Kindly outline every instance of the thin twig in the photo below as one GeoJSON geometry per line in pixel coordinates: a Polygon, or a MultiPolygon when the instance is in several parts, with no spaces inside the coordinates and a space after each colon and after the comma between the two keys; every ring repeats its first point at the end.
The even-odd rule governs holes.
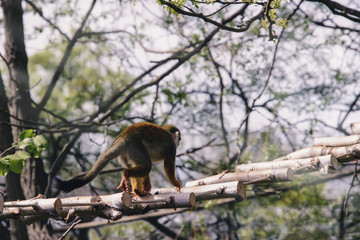
{"type": "Polygon", "coordinates": [[[51,22],[51,20],[50,20],[43,15],[43,11],[39,8],[31,1],[29,0],[25,0],[25,2],[31,6],[34,11],[38,13],[40,17],[44,19],[51,27],[55,29],[63,36],[68,40],[70,41],[69,37],[61,30],[58,26],[51,22]]]}
{"type": "Polygon", "coordinates": [[[0,155],[0,157],[2,157],[6,154],[5,153],[13,150],[17,148],[14,146],[11,147],[3,151],[0,155]]]}
{"type": "Polygon", "coordinates": [[[221,127],[225,144],[226,152],[226,162],[228,163],[230,162],[230,158],[229,156],[230,152],[230,148],[229,143],[227,136],[227,132],[224,121],[223,110],[223,106],[224,88],[224,84],[222,76],[220,72],[219,65],[215,60],[213,57],[211,52],[209,48],[208,52],[212,62],[213,63],[216,70],[217,76],[218,74],[220,88],[219,99],[219,105],[220,119],[221,127]]]}
{"type": "Polygon", "coordinates": [[[212,139],[207,143],[199,147],[195,148],[188,149],[185,153],[182,153],[175,156],[178,157],[186,155],[193,153],[194,153],[205,148],[206,147],[210,146],[212,142],[213,142],[218,138],[214,138],[212,139]]]}
{"type": "Polygon", "coordinates": [[[43,98],[39,104],[39,107],[35,110],[40,111],[40,109],[44,107],[50,98],[55,86],[59,79],[63,70],[64,70],[66,64],[75,45],[77,41],[81,35],[81,33],[94,7],[97,0],[93,0],[88,10],[83,19],[81,24],[77,30],[76,31],[73,37],[69,42],[62,58],[56,69],[49,85],[43,97],[43,98]]]}
{"type": "Polygon", "coordinates": [[[343,202],[342,211],[345,212],[345,218],[347,217],[348,213],[348,207],[347,209],[349,197],[351,189],[354,187],[354,183],[357,175],[357,172],[358,160],[355,160],[356,165],[355,163],[354,171],[353,175],[352,180],[346,194],[343,202]]]}
{"type": "Polygon", "coordinates": [[[77,217],[76,218],[72,224],[64,233],[59,239],[60,240],[64,239],[64,238],[76,225],[82,221],[82,220],[77,217]]]}
{"type": "MultiPolygon", "coordinates": [[[[258,14],[246,21],[240,26],[236,28],[230,27],[225,25],[230,22],[228,21],[223,21],[220,23],[207,17],[201,13],[189,12],[186,11],[177,6],[176,5],[166,1],[160,0],[160,3],[167,6],[177,12],[183,15],[185,15],[202,19],[206,22],[210,23],[221,29],[228,31],[237,32],[243,32],[247,30],[253,22],[259,19],[264,16],[265,8],[262,8],[262,9],[258,14]]],[[[250,4],[246,3],[245,7],[250,6],[248,5],[250,4]]]]}

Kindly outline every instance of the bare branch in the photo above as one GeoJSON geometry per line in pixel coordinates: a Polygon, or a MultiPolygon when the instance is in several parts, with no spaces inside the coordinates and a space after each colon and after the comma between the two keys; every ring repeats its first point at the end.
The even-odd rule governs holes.
{"type": "Polygon", "coordinates": [[[218,74],[220,88],[219,99],[219,110],[221,127],[225,144],[226,152],[226,157],[225,161],[228,163],[230,163],[230,156],[229,158],[230,149],[229,142],[227,136],[227,132],[224,121],[223,110],[223,106],[224,88],[224,84],[222,76],[219,69],[219,65],[214,59],[210,50],[209,48],[208,52],[212,62],[216,70],[217,76],[218,74]]]}
{"type": "Polygon", "coordinates": [[[356,105],[358,102],[360,98],[360,91],[355,97],[355,98],[351,104],[350,105],[348,109],[348,110],[340,123],[339,122],[338,128],[344,129],[342,128],[344,127],[342,127],[345,121],[349,115],[353,110],[353,109],[356,105]]]}
{"type": "Polygon", "coordinates": [[[327,6],[334,14],[342,16],[352,21],[360,23],[360,11],[347,7],[336,2],[331,0],[308,0],[306,1],[314,2],[318,2],[323,4],[327,6]]]}
{"type": "Polygon", "coordinates": [[[348,189],[345,196],[343,201],[342,212],[346,213],[345,214],[344,218],[346,218],[348,214],[348,204],[350,192],[351,190],[354,186],[355,179],[357,178],[357,172],[358,160],[355,161],[356,165],[355,163],[354,171],[353,175],[352,180],[348,189]]]}
{"type": "Polygon", "coordinates": [[[81,35],[81,33],[94,7],[97,0],[93,0],[82,22],[79,27],[76,31],[73,37],[70,41],[60,62],[56,69],[49,85],[44,95],[37,108],[37,111],[40,111],[46,104],[49,99],[56,84],[60,77],[61,73],[62,73],[69,58],[72,50],[74,47],[77,41],[81,35]]]}
{"type": "Polygon", "coordinates": [[[212,143],[217,139],[215,138],[211,139],[210,141],[203,145],[199,147],[193,148],[188,149],[185,153],[178,154],[177,157],[183,156],[186,155],[193,153],[194,153],[205,148],[206,147],[211,146],[211,142],[212,143]]]}
{"type": "Polygon", "coordinates": [[[59,239],[59,240],[63,240],[68,233],[78,224],[83,220],[79,218],[76,218],[72,224],[64,233],[59,239]]]}
{"type": "Polygon", "coordinates": [[[169,228],[164,225],[165,224],[161,224],[158,222],[158,218],[149,218],[145,220],[150,223],[152,225],[158,230],[160,231],[167,236],[173,239],[185,240],[187,238],[184,238],[180,236],[169,228]]]}
{"type": "Polygon", "coordinates": [[[25,0],[25,2],[29,4],[34,11],[39,14],[39,16],[45,20],[51,27],[55,29],[63,36],[69,41],[70,41],[70,38],[56,25],[49,19],[44,16],[42,10],[35,5],[35,3],[29,0],[25,0]]]}
{"type": "MultiPolygon", "coordinates": [[[[170,2],[164,1],[165,0],[160,0],[160,3],[169,7],[181,14],[193,17],[195,17],[199,18],[220,28],[221,29],[234,32],[243,32],[247,30],[253,22],[257,20],[262,18],[264,15],[265,9],[263,8],[258,14],[246,21],[241,25],[236,28],[226,26],[226,24],[232,21],[226,21],[228,20],[223,21],[220,23],[209,18],[202,14],[203,13],[188,12],[175,5],[170,2]]],[[[247,3],[245,3],[245,8],[246,8],[250,5],[247,3]]]]}

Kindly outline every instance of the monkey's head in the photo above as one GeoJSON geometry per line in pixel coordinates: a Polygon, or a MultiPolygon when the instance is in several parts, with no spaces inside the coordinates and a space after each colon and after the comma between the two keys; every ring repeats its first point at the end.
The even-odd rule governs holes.
{"type": "Polygon", "coordinates": [[[173,125],[166,125],[162,126],[162,128],[170,133],[173,139],[176,146],[177,147],[179,146],[181,138],[181,135],[179,129],[173,125]]]}

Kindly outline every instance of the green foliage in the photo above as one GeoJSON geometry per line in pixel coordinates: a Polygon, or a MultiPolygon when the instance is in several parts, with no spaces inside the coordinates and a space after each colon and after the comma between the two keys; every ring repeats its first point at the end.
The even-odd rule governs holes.
{"type": "Polygon", "coordinates": [[[30,154],[24,151],[19,151],[14,154],[13,154],[3,157],[0,158],[0,175],[4,176],[10,171],[20,174],[21,173],[26,160],[27,159],[30,157],[30,154]]]}
{"type": "MultiPolygon", "coordinates": [[[[112,124],[107,131],[107,137],[116,137],[124,128],[123,122],[147,120],[172,121],[184,130],[184,140],[178,151],[183,152],[188,148],[201,146],[211,138],[222,136],[219,124],[219,76],[209,55],[209,50],[218,65],[225,89],[223,93],[224,117],[231,157],[238,152],[238,146],[247,146],[242,153],[240,163],[272,160],[284,152],[289,153],[288,141],[297,148],[298,139],[319,134],[319,123],[310,121],[336,102],[336,109],[346,109],[351,101],[352,92],[358,85],[358,61],[345,62],[338,54],[340,49],[336,49],[335,62],[330,57],[335,47],[351,52],[353,47],[344,48],[354,39],[348,31],[338,32],[329,29],[317,32],[311,18],[325,19],[319,6],[314,15],[304,6],[289,20],[289,27],[284,31],[274,60],[274,44],[268,42],[264,29],[268,30],[271,23],[274,31],[288,25],[287,21],[280,17],[289,16],[296,6],[292,4],[281,4],[285,0],[273,0],[268,9],[267,16],[251,25],[249,30],[241,34],[220,30],[203,50],[165,78],[155,87],[149,88],[136,94],[103,124],[112,124]],[[234,133],[253,102],[254,104],[249,115],[248,129],[243,126],[239,136],[234,133]],[[257,96],[263,88],[265,94],[257,96]]],[[[199,46],[215,26],[194,17],[181,18],[164,5],[166,13],[153,18],[148,14],[134,16],[134,20],[121,21],[121,15],[129,16],[138,9],[121,12],[127,8],[98,9],[89,19],[82,33],[120,30],[120,33],[87,36],[81,37],[76,44],[48,103],[45,108],[68,120],[63,122],[50,114],[43,112],[39,120],[55,126],[66,126],[71,130],[87,119],[115,93],[132,79],[130,74],[137,74],[175,52],[180,52],[169,63],[145,76],[121,96],[113,106],[124,100],[133,89],[159,76],[174,62],[199,46]],[[136,63],[140,55],[134,55],[133,49],[147,52],[145,57],[136,63]],[[157,55],[146,50],[159,50],[166,55],[157,55]],[[169,47],[160,45],[168,40],[172,43],[169,47]],[[164,28],[159,31],[151,31],[154,26],[164,28]]],[[[278,185],[258,185],[248,191],[256,196],[243,203],[215,207],[216,201],[206,201],[206,209],[196,220],[170,223],[180,225],[182,236],[203,239],[217,232],[225,233],[233,231],[245,239],[298,239],[302,237],[324,239],[323,229],[329,226],[327,212],[329,204],[320,193],[323,187],[308,187],[273,196],[261,197],[261,193],[265,193],[278,185]],[[234,227],[225,227],[237,223],[234,227]]],[[[66,48],[66,39],[57,39],[55,34],[49,39],[50,45],[30,57],[31,94],[36,102],[41,98],[66,48]]],[[[220,140],[202,150],[177,159],[177,165],[181,165],[180,178],[185,182],[187,176],[197,178],[199,172],[207,176],[234,168],[223,158],[224,142],[220,140]]],[[[79,170],[78,162],[85,171],[101,150],[88,146],[89,139],[84,135],[71,151],[70,161],[61,168],[63,176],[68,177],[79,170]]],[[[186,5],[216,21],[220,22],[242,5],[238,2],[226,10],[209,15],[219,4],[206,8],[215,1],[191,1],[181,0],[170,2],[187,11],[186,5]]],[[[66,34],[70,37],[81,20],[83,11],[78,14],[79,5],[72,1],[67,1],[55,10],[54,23],[62,23],[62,17],[71,18],[73,25],[66,29],[66,34]]],[[[109,226],[105,235],[132,236],[151,234],[155,232],[147,223],[138,223],[120,226],[109,226]]],[[[74,133],[60,128],[61,133],[53,133],[49,139],[49,166],[74,133]]],[[[22,150],[7,158],[0,159],[0,170],[21,172],[24,160],[30,153],[22,150]]],[[[263,7],[256,0],[243,0],[253,5],[244,14],[226,25],[236,28],[263,7]]],[[[97,188],[105,191],[110,179],[119,182],[115,172],[110,178],[106,175],[99,176],[92,184],[97,188]]],[[[151,8],[151,2],[137,5],[144,12],[151,8]]],[[[101,126],[95,121],[92,129],[84,129],[84,133],[94,131],[101,126]]],[[[49,30],[43,24],[34,31],[45,33],[49,30]]],[[[335,120],[337,114],[333,107],[330,112],[335,120]]],[[[325,126],[334,126],[323,120],[325,126]]],[[[46,8],[49,16],[52,8],[46,8]]]]}
{"type": "Polygon", "coordinates": [[[144,236],[145,234],[150,232],[153,231],[153,227],[145,222],[141,221],[136,221],[138,222],[133,222],[125,224],[114,225],[112,226],[110,225],[103,228],[102,229],[103,238],[105,238],[108,236],[127,237],[125,238],[131,240],[134,239],[145,239],[144,236]]]}
{"type": "Polygon", "coordinates": [[[41,135],[36,135],[36,131],[32,129],[22,131],[19,137],[19,142],[13,143],[13,147],[20,150],[13,154],[7,155],[3,157],[0,157],[0,175],[4,176],[10,171],[20,174],[27,159],[31,158],[29,157],[39,158],[44,150],[47,148],[47,142],[45,138],[41,135]]]}
{"type": "MultiPolygon", "coordinates": [[[[263,28],[266,30],[270,30],[269,29],[270,22],[275,24],[277,26],[286,28],[287,26],[287,20],[283,18],[278,18],[278,10],[280,10],[282,9],[281,2],[284,0],[274,0],[276,1],[272,1],[270,5],[270,9],[268,11],[267,18],[262,19],[261,23],[263,28]]],[[[289,2],[289,0],[286,0],[286,2],[289,2]]]]}
{"type": "Polygon", "coordinates": [[[167,96],[167,101],[172,104],[176,103],[177,102],[182,103],[186,101],[186,97],[187,97],[186,93],[180,90],[181,89],[175,89],[179,91],[175,92],[167,88],[166,88],[161,91],[167,96]]]}
{"type": "MultiPolygon", "coordinates": [[[[65,118],[70,121],[74,118],[84,116],[88,116],[89,111],[96,109],[110,96],[117,90],[131,80],[131,77],[119,67],[100,65],[99,60],[102,54],[110,54],[111,49],[99,43],[94,50],[85,45],[79,45],[75,46],[67,63],[58,83],[58,87],[56,87],[47,105],[47,109],[65,118]],[[68,117],[73,115],[73,118],[68,117]]],[[[29,65],[30,73],[34,82],[31,84],[36,85],[34,91],[36,95],[42,96],[44,89],[48,87],[48,83],[45,79],[50,79],[52,74],[55,70],[62,52],[65,48],[65,45],[61,43],[52,43],[44,50],[38,52],[30,57],[29,65]]],[[[123,108],[118,115],[122,115],[129,108],[123,108]]],[[[50,115],[43,115],[48,119],[55,120],[50,115]]]]}
{"type": "Polygon", "coordinates": [[[261,133],[261,139],[263,142],[263,143],[260,149],[260,157],[261,161],[270,161],[274,159],[280,155],[280,148],[278,143],[273,135],[274,135],[274,130],[272,129],[270,129],[266,131],[261,133]]]}
{"type": "Polygon", "coordinates": [[[193,213],[193,217],[189,220],[187,221],[183,221],[182,223],[180,236],[186,239],[191,239],[200,240],[204,239],[205,240],[211,239],[208,233],[208,215],[200,212],[196,212],[198,213],[193,213]]]}
{"type": "Polygon", "coordinates": [[[19,142],[17,142],[13,143],[13,146],[23,150],[27,150],[28,152],[32,154],[32,156],[39,159],[42,153],[47,147],[47,142],[44,136],[40,135],[36,135],[36,131],[32,129],[27,129],[29,130],[25,130],[20,134],[19,138],[19,142]]]}
{"type": "MultiPolygon", "coordinates": [[[[171,15],[171,14],[176,16],[180,18],[181,16],[182,18],[182,15],[178,13],[178,12],[171,8],[162,4],[161,1],[157,0],[159,1],[157,1],[159,5],[164,7],[168,12],[169,15],[171,15]]],[[[175,4],[173,5],[179,8],[182,9],[184,4],[186,3],[186,0],[176,0],[178,1],[173,1],[170,3],[175,4]]]]}
{"type": "MultiPolygon", "coordinates": [[[[253,199],[245,201],[241,203],[234,204],[233,208],[227,209],[222,205],[212,210],[218,211],[223,214],[227,212],[235,212],[241,228],[237,232],[239,238],[250,239],[328,239],[330,226],[329,217],[327,214],[328,201],[324,201],[321,195],[322,185],[318,185],[304,188],[295,189],[279,195],[267,196],[261,197],[261,194],[253,199]],[[290,236],[298,236],[293,238],[290,236]]],[[[259,185],[252,190],[260,194],[262,189],[267,189],[269,186],[262,187],[259,185]]],[[[271,186],[275,189],[278,184],[274,184],[271,186]]]]}

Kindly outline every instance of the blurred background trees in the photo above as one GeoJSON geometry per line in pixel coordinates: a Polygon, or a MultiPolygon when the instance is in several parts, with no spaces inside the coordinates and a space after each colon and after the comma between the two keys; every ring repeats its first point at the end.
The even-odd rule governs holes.
{"type": "MultiPolygon", "coordinates": [[[[48,139],[48,148],[42,159],[29,159],[21,175],[10,173],[6,176],[6,200],[29,199],[40,193],[50,197],[59,195],[52,182],[55,177],[64,179],[89,169],[98,156],[125,127],[135,122],[147,121],[159,124],[170,123],[180,127],[183,140],[178,150],[177,173],[182,182],[233,169],[235,164],[270,160],[311,143],[313,137],[348,135],[350,122],[359,121],[360,75],[359,34],[360,4],[355,1],[324,1],[320,0],[296,1],[145,1],[90,1],[2,0],[1,37],[4,47],[1,51],[0,104],[1,153],[9,148],[23,129],[34,128],[48,139]]],[[[299,239],[358,238],[360,234],[359,223],[359,212],[355,205],[359,199],[358,190],[350,189],[345,208],[344,201],[351,179],[351,172],[331,179],[331,184],[310,174],[289,185],[279,184],[247,189],[256,196],[244,202],[218,205],[210,201],[203,210],[180,214],[176,217],[153,219],[147,223],[108,226],[94,231],[75,231],[73,236],[81,239],[113,236],[137,238],[158,238],[169,232],[158,228],[159,224],[181,237],[197,239],[299,239]],[[329,184],[339,186],[330,189],[329,184]]],[[[57,239],[53,232],[57,222],[43,222],[26,227],[19,221],[2,222],[3,232],[15,239],[57,239]]],[[[78,195],[113,193],[120,180],[120,170],[100,176],[88,186],[69,194],[78,195]]],[[[164,173],[153,165],[153,185],[164,186],[164,173]]],[[[117,161],[113,161],[107,169],[122,167],[117,161]]],[[[353,170],[356,164],[347,164],[341,171],[353,170]]]]}

